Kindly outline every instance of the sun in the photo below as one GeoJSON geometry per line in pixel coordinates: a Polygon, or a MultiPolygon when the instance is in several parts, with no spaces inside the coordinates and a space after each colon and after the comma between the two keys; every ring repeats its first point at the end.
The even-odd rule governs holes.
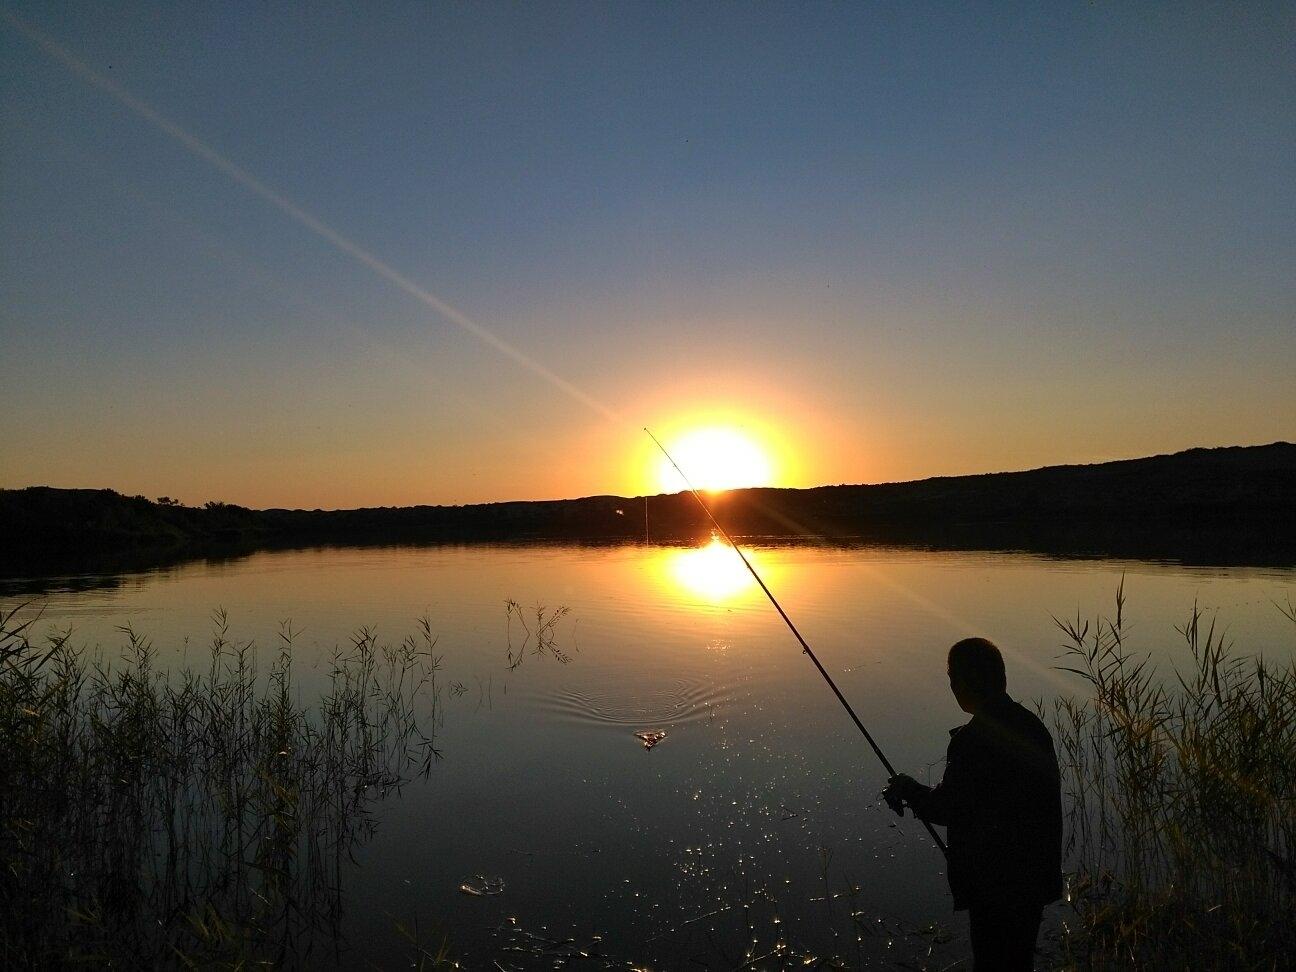
{"type": "MultiPolygon", "coordinates": [[[[770,485],[772,477],[772,464],[766,451],[742,432],[730,427],[710,427],[690,431],[676,438],[666,448],[695,488],[712,491],[770,485]]],[[[663,457],[658,468],[659,482],[664,491],[675,492],[687,489],[688,485],[668,460],[663,457]]]]}

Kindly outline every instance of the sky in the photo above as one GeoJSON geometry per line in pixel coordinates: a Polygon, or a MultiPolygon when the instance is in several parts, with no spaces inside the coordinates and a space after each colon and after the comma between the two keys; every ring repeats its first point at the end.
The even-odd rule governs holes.
{"type": "Polygon", "coordinates": [[[700,427],[734,428],[768,453],[771,484],[792,486],[901,480],[1296,439],[1296,4],[979,4],[709,3],[53,4],[0,2],[0,486],[88,487],[259,506],[345,507],[651,493],[663,487],[645,424],[669,442],[700,427]]]}

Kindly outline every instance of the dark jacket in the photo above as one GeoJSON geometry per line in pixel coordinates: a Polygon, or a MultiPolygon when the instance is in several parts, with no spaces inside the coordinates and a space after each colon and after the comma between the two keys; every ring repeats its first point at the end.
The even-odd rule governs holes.
{"type": "Polygon", "coordinates": [[[964,726],[952,731],[942,783],[911,800],[916,814],[931,823],[947,826],[949,880],[956,911],[978,904],[1021,903],[1045,904],[1061,896],[1061,857],[1062,823],[1059,771],[1051,736],[1039,718],[1005,694],[990,701],[964,726]]]}

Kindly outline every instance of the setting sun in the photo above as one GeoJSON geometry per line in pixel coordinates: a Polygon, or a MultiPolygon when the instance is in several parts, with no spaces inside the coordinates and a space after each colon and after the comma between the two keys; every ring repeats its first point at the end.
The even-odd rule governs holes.
{"type": "MultiPolygon", "coordinates": [[[[713,427],[691,431],[675,438],[666,448],[697,489],[719,490],[769,485],[772,477],[772,466],[767,452],[742,432],[729,427],[713,427]]],[[[672,492],[687,489],[688,485],[668,460],[663,457],[659,465],[659,483],[664,490],[672,492]]]]}

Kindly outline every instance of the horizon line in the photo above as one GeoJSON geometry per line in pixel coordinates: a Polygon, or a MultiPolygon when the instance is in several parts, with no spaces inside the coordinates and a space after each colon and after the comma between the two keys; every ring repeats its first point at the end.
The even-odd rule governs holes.
{"type": "MultiPolygon", "coordinates": [[[[1197,452],[1218,452],[1247,449],[1294,448],[1296,444],[1286,440],[1275,440],[1270,442],[1206,446],[1193,446],[1171,452],[1097,460],[1090,462],[1062,462],[1020,469],[997,470],[985,472],[943,474],[915,479],[864,483],[825,483],[809,486],[749,486],[700,491],[715,494],[743,493],[758,490],[774,490],[791,492],[827,489],[899,486],[943,480],[1018,475],[1057,469],[1074,469],[1169,458],[1197,452]]],[[[688,493],[687,489],[669,493],[650,493],[631,495],[608,493],[594,493],[571,497],[489,500],[458,503],[419,503],[396,505],[315,508],[280,506],[246,507],[241,504],[215,500],[195,505],[179,502],[172,504],[159,504],[158,500],[171,498],[164,495],[151,499],[140,494],[127,494],[111,487],[64,487],[45,484],[31,484],[26,486],[0,487],[0,492],[15,492],[44,489],[71,492],[108,492],[128,498],[142,497],[155,505],[173,505],[188,509],[201,509],[209,502],[260,512],[278,511],[297,512],[341,512],[357,510],[434,508],[451,508],[575,502],[598,499],[639,500],[678,496],[688,493]]]]}

